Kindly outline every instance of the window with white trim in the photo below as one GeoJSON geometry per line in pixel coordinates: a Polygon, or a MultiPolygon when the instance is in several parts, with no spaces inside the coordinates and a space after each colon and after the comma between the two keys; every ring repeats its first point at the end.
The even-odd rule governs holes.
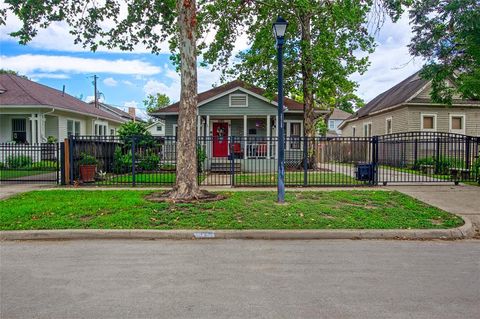
{"type": "Polygon", "coordinates": [[[421,130],[424,131],[436,131],[437,123],[437,118],[436,114],[421,114],[421,130]]]}
{"type": "Polygon", "coordinates": [[[230,94],[229,97],[229,106],[232,107],[248,107],[248,95],[246,94],[230,94]]]}
{"type": "Polygon", "coordinates": [[[95,135],[100,136],[108,135],[107,134],[107,125],[99,124],[95,124],[95,135]]]}
{"type": "Polygon", "coordinates": [[[372,123],[364,123],[364,127],[363,125],[364,131],[364,135],[362,136],[367,137],[371,137],[372,135],[372,123]]]}
{"type": "Polygon", "coordinates": [[[161,125],[157,125],[156,128],[157,133],[158,132],[162,132],[163,130],[163,126],[161,125]]]}
{"type": "Polygon", "coordinates": [[[449,128],[450,132],[455,133],[461,134],[465,134],[465,114],[450,114],[449,117],[449,128]]]}
{"type": "Polygon", "coordinates": [[[73,135],[77,136],[80,135],[80,121],[68,120],[67,121],[67,136],[73,135]]]}
{"type": "Polygon", "coordinates": [[[329,130],[334,130],[336,129],[335,120],[329,120],[329,130]]]}
{"type": "Polygon", "coordinates": [[[386,118],[386,134],[391,134],[392,132],[392,117],[388,117],[390,118],[386,118]]]}

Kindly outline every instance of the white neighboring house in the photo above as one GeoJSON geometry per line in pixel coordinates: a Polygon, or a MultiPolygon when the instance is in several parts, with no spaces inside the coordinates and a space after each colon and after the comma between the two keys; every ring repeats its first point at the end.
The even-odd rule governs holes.
{"type": "Polygon", "coordinates": [[[50,136],[58,141],[62,141],[70,135],[116,135],[116,130],[120,125],[129,120],[95,107],[63,92],[29,80],[23,77],[10,74],[0,74],[0,143],[13,142],[23,144],[45,143],[50,136]]]}
{"type": "Polygon", "coordinates": [[[330,115],[327,122],[328,130],[326,135],[329,136],[340,136],[342,135],[342,131],[339,127],[342,122],[351,116],[351,114],[340,109],[336,108],[335,107],[333,111],[330,115]]]}
{"type": "Polygon", "coordinates": [[[151,133],[152,136],[165,136],[165,122],[161,120],[158,120],[147,126],[147,130],[151,133]]]}

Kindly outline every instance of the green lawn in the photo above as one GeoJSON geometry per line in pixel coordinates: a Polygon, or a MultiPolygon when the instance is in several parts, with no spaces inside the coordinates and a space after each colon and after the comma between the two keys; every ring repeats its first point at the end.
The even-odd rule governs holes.
{"type": "Polygon", "coordinates": [[[44,171],[28,170],[0,170],[0,179],[5,180],[18,178],[28,176],[32,176],[36,175],[53,173],[56,171],[50,171],[42,170],[44,171]]]}
{"type": "MultiPolygon", "coordinates": [[[[328,172],[310,172],[306,175],[309,186],[317,184],[322,185],[334,184],[338,185],[345,184],[351,185],[360,184],[364,184],[364,182],[359,181],[348,175],[340,173],[328,172]]],[[[259,174],[241,174],[235,175],[235,184],[245,186],[270,185],[276,185],[277,181],[277,174],[275,173],[267,174],[269,173],[263,173],[259,174]]],[[[304,172],[286,172],[285,177],[285,183],[288,184],[302,185],[304,181],[304,172]]]]}
{"type": "MultiPolygon", "coordinates": [[[[175,183],[176,179],[176,172],[152,172],[150,173],[139,173],[135,174],[135,179],[136,183],[141,184],[160,184],[171,185],[175,183]]],[[[132,174],[126,174],[122,175],[116,175],[108,177],[108,176],[102,181],[97,181],[96,184],[99,185],[124,184],[131,184],[133,179],[132,174]]],[[[200,183],[207,177],[203,174],[197,178],[199,183],[200,183]]]]}
{"type": "MultiPolygon", "coordinates": [[[[155,172],[153,173],[139,173],[135,174],[135,179],[136,183],[145,183],[166,184],[175,184],[176,176],[175,172],[155,172]]],[[[123,175],[119,175],[108,177],[103,181],[98,181],[97,184],[101,184],[132,183],[133,178],[131,174],[125,174],[123,175]]]]}
{"type": "Polygon", "coordinates": [[[320,192],[286,192],[286,205],[275,205],[276,192],[222,192],[228,198],[221,201],[189,204],[153,203],[145,200],[144,196],[153,191],[118,191],[50,190],[25,193],[0,202],[0,230],[31,229],[395,229],[418,228],[446,228],[459,226],[464,222],[458,217],[428,205],[398,192],[390,191],[342,191],[320,192]]]}

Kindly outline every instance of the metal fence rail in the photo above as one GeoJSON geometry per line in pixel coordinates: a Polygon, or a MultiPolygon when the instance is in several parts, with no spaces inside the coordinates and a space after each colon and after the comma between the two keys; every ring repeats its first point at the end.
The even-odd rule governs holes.
{"type": "MultiPolygon", "coordinates": [[[[472,182],[479,181],[480,170],[479,149],[479,138],[455,134],[415,132],[371,137],[285,137],[285,185],[290,186],[355,186],[394,183],[417,183],[472,182]]],[[[125,139],[107,136],[72,136],[69,141],[70,145],[71,175],[74,180],[86,182],[79,169],[86,154],[96,158],[96,175],[90,182],[99,185],[151,185],[170,186],[175,183],[176,173],[176,138],[172,136],[162,137],[133,137],[125,139]]],[[[201,186],[277,186],[277,155],[278,141],[277,137],[241,136],[202,136],[197,138],[197,159],[198,169],[198,181],[201,186]]]]}
{"type": "Polygon", "coordinates": [[[0,183],[37,183],[41,182],[58,183],[60,176],[60,164],[59,157],[60,143],[26,144],[0,143],[0,183]]]}

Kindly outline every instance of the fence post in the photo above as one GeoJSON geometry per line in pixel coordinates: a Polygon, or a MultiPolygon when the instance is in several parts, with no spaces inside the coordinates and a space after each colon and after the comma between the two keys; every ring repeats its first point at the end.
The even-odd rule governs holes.
{"type": "Polygon", "coordinates": [[[374,136],[371,138],[372,148],[372,168],[371,166],[372,171],[371,178],[372,176],[371,184],[376,186],[377,184],[378,186],[378,136],[374,136]]]}
{"type": "Polygon", "coordinates": [[[230,136],[229,146],[230,150],[230,169],[231,187],[234,187],[235,185],[234,178],[235,180],[235,164],[234,159],[235,155],[234,150],[234,137],[232,136],[230,136]]]}
{"type": "Polygon", "coordinates": [[[303,173],[304,171],[303,178],[303,186],[307,186],[308,184],[308,141],[308,137],[306,136],[304,136],[303,141],[303,159],[304,157],[303,164],[303,173]]]}
{"type": "Polygon", "coordinates": [[[437,137],[436,142],[436,152],[435,169],[435,174],[439,174],[440,172],[439,168],[440,164],[440,137],[437,137]]]}
{"type": "MultiPolygon", "coordinates": [[[[57,144],[57,167],[58,165],[58,161],[60,161],[60,184],[62,185],[66,185],[66,176],[65,172],[66,168],[65,157],[65,143],[63,142],[57,144]],[[58,154],[58,149],[60,152],[60,154],[58,154]],[[59,150],[58,148],[59,145],[59,150]]],[[[58,180],[58,166],[57,168],[57,182],[58,180]]]]}
{"type": "Polygon", "coordinates": [[[470,136],[466,136],[466,140],[465,155],[465,169],[469,170],[470,168],[470,148],[471,138],[470,136]]]}
{"type": "Polygon", "coordinates": [[[136,138],[134,137],[131,138],[132,146],[131,144],[132,160],[132,186],[135,187],[136,185],[135,168],[136,161],[135,158],[135,142],[136,138]]]}
{"type": "Polygon", "coordinates": [[[417,165],[418,159],[418,140],[419,139],[415,138],[414,143],[414,160],[413,165],[414,169],[418,169],[417,165]]]}
{"type": "Polygon", "coordinates": [[[69,153],[69,166],[70,164],[69,171],[69,179],[70,185],[73,185],[74,183],[75,178],[74,173],[74,165],[75,167],[74,158],[74,152],[75,152],[74,148],[75,140],[74,142],[74,137],[75,136],[71,135],[68,137],[68,141],[69,147],[68,145],[69,153]]]}

